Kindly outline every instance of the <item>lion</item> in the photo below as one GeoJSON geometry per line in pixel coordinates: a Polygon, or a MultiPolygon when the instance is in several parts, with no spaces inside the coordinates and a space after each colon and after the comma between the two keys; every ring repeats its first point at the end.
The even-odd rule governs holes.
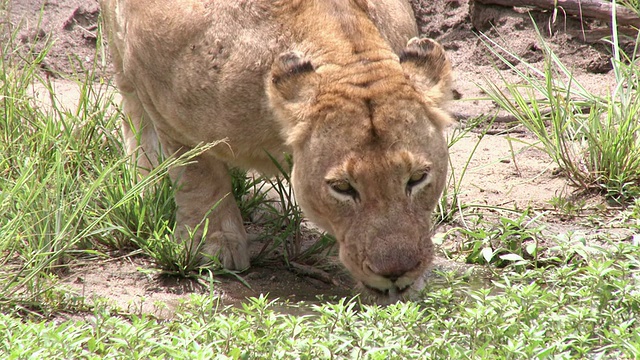
{"type": "Polygon", "coordinates": [[[224,145],[215,146],[169,176],[179,185],[176,193],[178,240],[208,218],[208,228],[201,247],[203,257],[218,256],[224,268],[242,270],[250,267],[247,238],[240,213],[233,197],[229,167],[253,169],[269,175],[277,172],[273,159],[283,162],[286,154],[292,155],[291,185],[298,203],[306,217],[336,238],[341,262],[364,290],[384,301],[394,301],[423,288],[422,278],[434,258],[431,216],[445,185],[448,165],[448,148],[444,132],[452,120],[443,106],[450,95],[451,65],[442,46],[433,40],[419,37],[410,3],[400,0],[247,0],[229,1],[199,0],[101,0],[117,85],[123,97],[123,109],[130,119],[122,125],[126,145],[143,171],[156,165],[157,154],[180,155],[202,143],[224,139],[224,145]]]}

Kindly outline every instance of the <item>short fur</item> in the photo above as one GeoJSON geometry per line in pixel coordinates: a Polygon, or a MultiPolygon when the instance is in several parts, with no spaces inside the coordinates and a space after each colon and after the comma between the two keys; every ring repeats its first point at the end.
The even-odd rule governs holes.
{"type": "Polygon", "coordinates": [[[338,238],[341,260],[354,277],[383,300],[393,300],[407,289],[422,287],[420,279],[433,259],[431,215],[444,186],[447,170],[447,145],[443,131],[451,119],[440,107],[448,97],[452,70],[442,47],[431,39],[418,39],[415,21],[409,4],[403,0],[233,0],[101,0],[118,85],[130,122],[122,124],[128,148],[133,153],[139,145],[145,154],[134,154],[142,171],[154,167],[159,148],[167,155],[185,152],[200,143],[226,139],[225,143],[198,157],[196,162],[171,175],[179,184],[176,201],[178,207],[177,220],[183,235],[187,227],[195,227],[215,203],[221,202],[210,215],[204,253],[219,255],[225,268],[242,269],[249,267],[246,235],[240,213],[231,193],[229,166],[256,169],[268,174],[276,173],[270,155],[281,161],[285,152],[293,155],[292,183],[297,200],[307,217],[338,238]]]}

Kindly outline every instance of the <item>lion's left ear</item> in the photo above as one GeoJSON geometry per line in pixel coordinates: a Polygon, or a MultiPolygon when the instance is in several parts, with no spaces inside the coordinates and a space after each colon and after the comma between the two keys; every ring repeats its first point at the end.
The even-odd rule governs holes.
{"type": "Polygon", "coordinates": [[[286,129],[289,143],[297,142],[299,136],[294,135],[301,133],[306,125],[304,121],[312,103],[315,99],[319,78],[312,64],[302,53],[295,51],[282,53],[274,62],[267,83],[267,90],[271,106],[286,129]]]}
{"type": "Polygon", "coordinates": [[[407,44],[406,48],[399,54],[400,62],[405,72],[412,81],[417,90],[421,92],[427,101],[433,102],[435,106],[440,107],[443,103],[451,98],[452,68],[449,60],[442,45],[431,39],[427,38],[412,38],[407,44]]]}

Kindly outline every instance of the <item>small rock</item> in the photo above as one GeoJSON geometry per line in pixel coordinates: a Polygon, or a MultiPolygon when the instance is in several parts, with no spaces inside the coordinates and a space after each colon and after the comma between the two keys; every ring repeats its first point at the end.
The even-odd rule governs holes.
{"type": "Polygon", "coordinates": [[[588,72],[596,74],[602,74],[607,73],[613,68],[611,62],[609,58],[605,56],[599,56],[592,60],[587,64],[586,69],[588,72]]]}
{"type": "Polygon", "coordinates": [[[41,28],[37,29],[35,29],[28,32],[27,33],[20,36],[20,41],[23,43],[27,43],[36,42],[44,39],[48,36],[47,35],[46,31],[41,28]]]}

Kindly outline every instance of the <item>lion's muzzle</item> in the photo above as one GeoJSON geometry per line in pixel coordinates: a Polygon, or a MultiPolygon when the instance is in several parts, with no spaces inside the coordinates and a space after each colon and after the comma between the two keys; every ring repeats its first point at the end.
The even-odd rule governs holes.
{"type": "Polygon", "coordinates": [[[426,271],[432,260],[433,252],[433,245],[428,237],[421,237],[413,231],[409,231],[409,235],[405,232],[386,233],[382,236],[371,237],[365,241],[366,245],[360,248],[361,257],[359,266],[348,266],[352,271],[353,275],[361,281],[365,287],[384,296],[394,294],[401,294],[406,290],[413,287],[426,271]]]}

